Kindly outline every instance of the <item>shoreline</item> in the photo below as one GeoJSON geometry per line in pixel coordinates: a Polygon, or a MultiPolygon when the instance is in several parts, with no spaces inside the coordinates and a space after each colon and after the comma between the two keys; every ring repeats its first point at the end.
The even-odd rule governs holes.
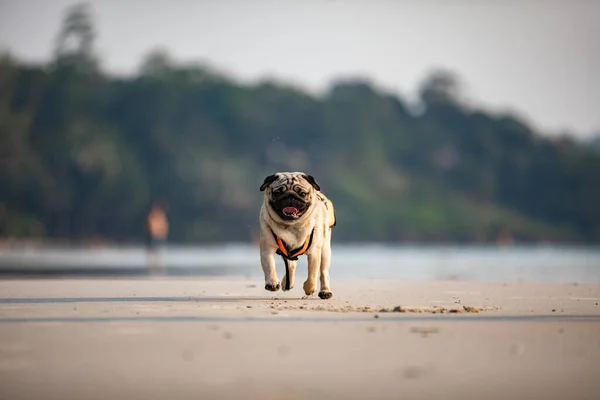
{"type": "MultiPolygon", "coordinates": [[[[354,246],[367,247],[408,247],[415,248],[448,247],[455,248],[470,247],[503,249],[548,247],[563,248],[600,249],[600,242],[578,241],[526,240],[509,242],[487,241],[456,241],[448,240],[394,241],[384,242],[380,240],[374,241],[348,241],[340,242],[333,240],[332,246],[350,247],[354,246]]],[[[0,237],[0,251],[21,250],[81,249],[97,250],[108,249],[139,248],[147,248],[144,237],[124,240],[115,240],[107,238],[80,238],[76,239],[62,238],[20,238],[0,237]]],[[[245,241],[177,241],[169,240],[165,241],[165,247],[174,249],[185,248],[204,248],[238,246],[258,247],[258,240],[249,239],[245,241]]]]}

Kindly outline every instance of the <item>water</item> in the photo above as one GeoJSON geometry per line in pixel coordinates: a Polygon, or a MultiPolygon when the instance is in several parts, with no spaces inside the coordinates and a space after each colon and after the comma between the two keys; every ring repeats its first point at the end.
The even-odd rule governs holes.
{"type": "MultiPolygon", "coordinates": [[[[344,245],[334,244],[331,271],[332,277],[359,278],[382,278],[412,280],[450,279],[484,281],[499,281],[600,282],[600,248],[537,246],[525,247],[419,246],[344,245]]],[[[5,274],[113,275],[144,275],[152,272],[148,268],[148,255],[143,247],[109,247],[100,249],[78,248],[67,248],[4,250],[0,252],[0,273],[5,274]]],[[[162,249],[159,254],[162,260],[162,273],[169,275],[224,276],[243,276],[251,278],[262,278],[258,248],[251,245],[231,244],[207,247],[189,247],[169,246],[162,249]]],[[[303,277],[306,273],[306,257],[300,257],[297,273],[303,277]]],[[[276,256],[278,274],[283,277],[284,269],[282,260],[276,256]]]]}

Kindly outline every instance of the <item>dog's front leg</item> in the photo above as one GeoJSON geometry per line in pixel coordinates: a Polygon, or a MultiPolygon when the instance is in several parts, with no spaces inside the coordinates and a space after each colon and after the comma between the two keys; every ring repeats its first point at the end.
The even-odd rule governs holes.
{"type": "Polygon", "coordinates": [[[319,273],[321,260],[321,254],[322,252],[320,248],[314,248],[307,254],[308,268],[308,273],[307,280],[305,281],[303,286],[305,294],[308,296],[312,295],[316,290],[317,277],[319,273]]]}
{"type": "Polygon", "coordinates": [[[297,265],[297,261],[293,260],[284,260],[284,262],[288,264],[287,265],[286,273],[284,277],[281,282],[282,290],[285,291],[291,290],[294,286],[296,265],[297,265]]]}
{"type": "Polygon", "coordinates": [[[318,296],[322,299],[328,299],[332,297],[332,293],[330,287],[330,281],[329,270],[331,259],[331,246],[329,236],[326,241],[325,245],[323,246],[321,258],[320,269],[320,290],[318,296]]]}
{"type": "Polygon", "coordinates": [[[280,284],[277,277],[274,255],[276,250],[268,249],[261,249],[261,265],[264,273],[265,281],[265,289],[269,291],[278,291],[280,288],[280,284]]]}

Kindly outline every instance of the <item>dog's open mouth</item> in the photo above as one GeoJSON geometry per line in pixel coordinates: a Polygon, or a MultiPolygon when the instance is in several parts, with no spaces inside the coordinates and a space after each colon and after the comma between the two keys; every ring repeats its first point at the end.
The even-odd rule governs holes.
{"type": "Polygon", "coordinates": [[[285,207],[282,211],[283,214],[288,217],[297,216],[299,211],[297,208],[293,207],[285,207]]]}
{"type": "Polygon", "coordinates": [[[279,216],[285,220],[295,220],[301,217],[307,209],[310,204],[306,203],[292,195],[288,196],[282,197],[275,201],[271,203],[272,208],[279,214],[279,216]]]}

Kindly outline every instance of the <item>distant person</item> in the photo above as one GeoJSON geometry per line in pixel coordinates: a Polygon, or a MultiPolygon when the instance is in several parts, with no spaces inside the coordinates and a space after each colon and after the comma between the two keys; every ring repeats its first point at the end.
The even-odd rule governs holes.
{"type": "Polygon", "coordinates": [[[169,225],[167,215],[166,216],[167,207],[165,203],[161,201],[155,201],[153,204],[147,217],[147,243],[150,248],[153,248],[159,245],[165,244],[166,242],[169,231],[169,225]]]}
{"type": "Polygon", "coordinates": [[[152,206],[146,220],[147,247],[149,259],[148,260],[150,271],[154,273],[164,272],[164,266],[161,258],[157,251],[157,247],[165,244],[169,233],[169,225],[167,215],[166,216],[167,207],[165,203],[161,201],[155,201],[152,206]]]}

